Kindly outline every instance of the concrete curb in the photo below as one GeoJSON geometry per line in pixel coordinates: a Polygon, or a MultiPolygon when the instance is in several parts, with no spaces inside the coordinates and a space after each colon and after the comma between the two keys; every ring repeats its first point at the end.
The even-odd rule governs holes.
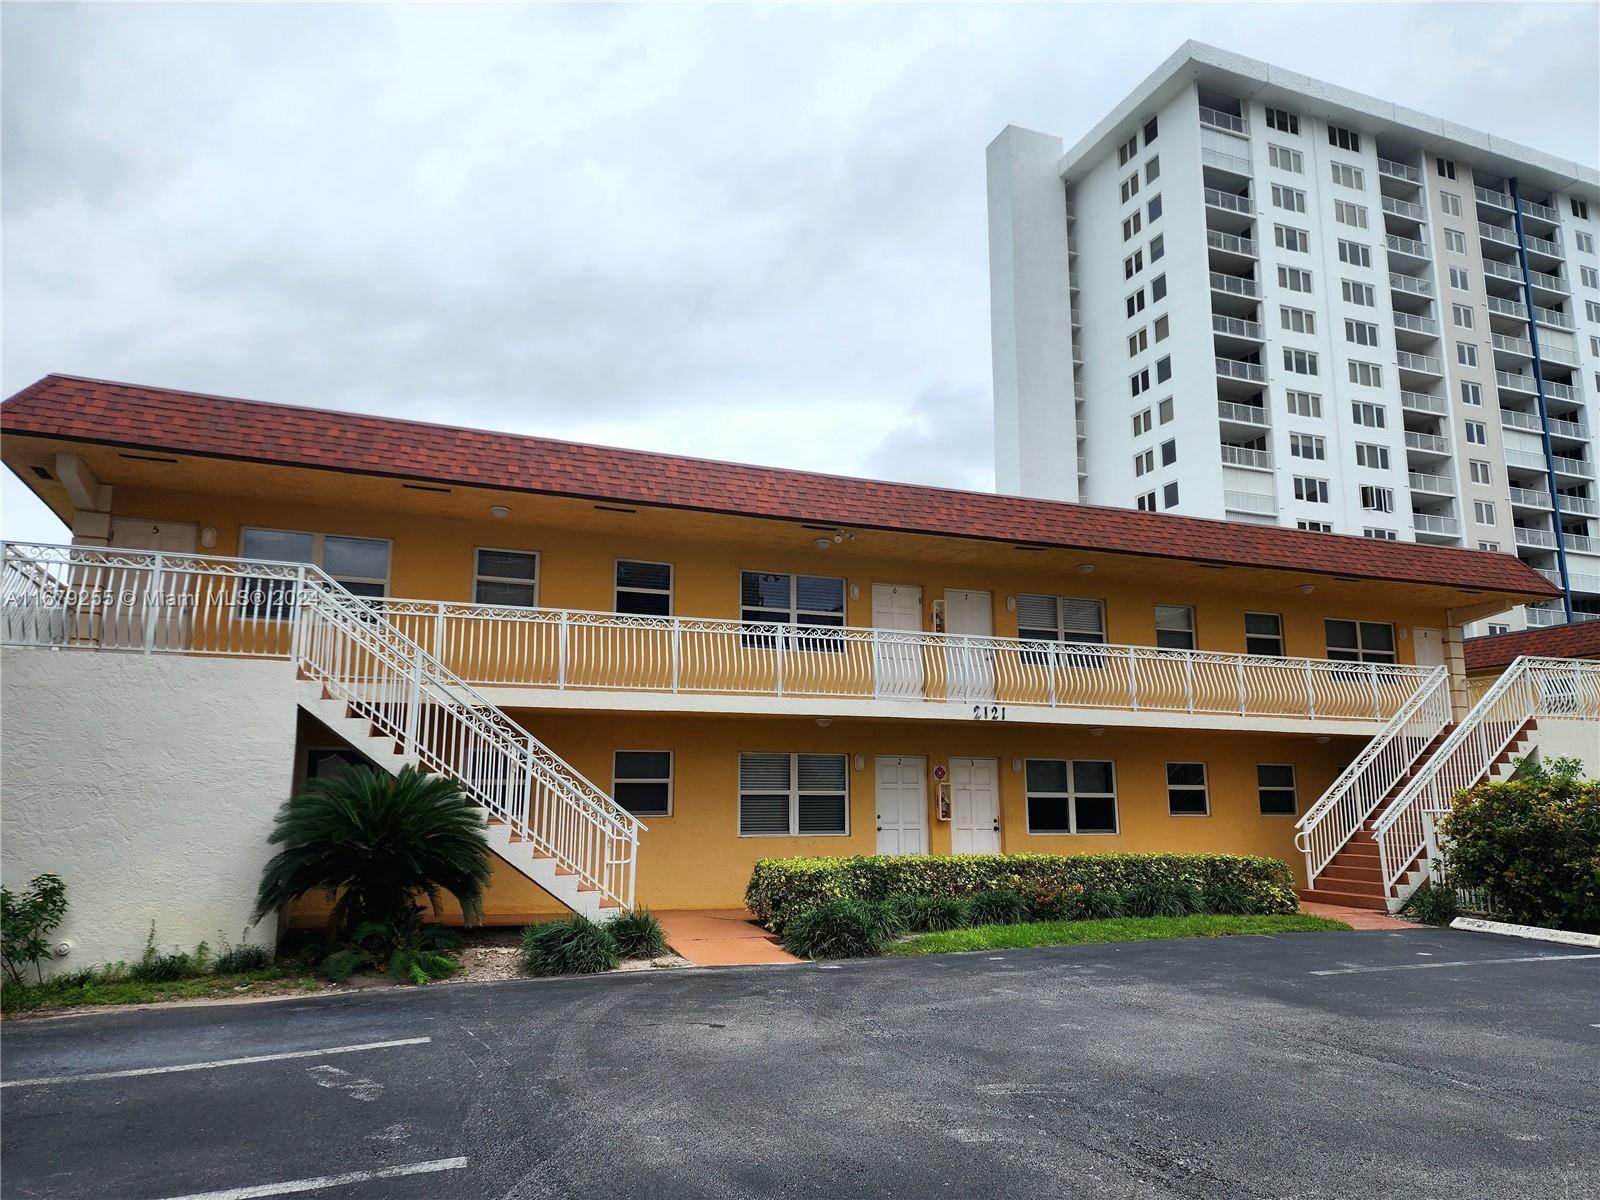
{"type": "Polygon", "coordinates": [[[1451,922],[1451,928],[1461,930],[1486,933],[1600,949],[1600,934],[1588,934],[1521,925],[1476,918],[1458,917],[1451,922]]]}

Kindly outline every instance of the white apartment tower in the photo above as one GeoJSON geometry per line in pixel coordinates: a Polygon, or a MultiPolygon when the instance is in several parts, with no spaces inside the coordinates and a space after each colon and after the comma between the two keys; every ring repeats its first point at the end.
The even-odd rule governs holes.
{"type": "MultiPolygon", "coordinates": [[[[1578,619],[1600,616],[1600,486],[1593,426],[1600,385],[1600,172],[1202,44],[1188,42],[1069,151],[1054,137],[1009,127],[987,149],[997,481],[1002,492],[1515,553],[1562,586],[1578,619]]],[[[1506,626],[1564,622],[1566,602],[1508,616],[1506,626]]]]}

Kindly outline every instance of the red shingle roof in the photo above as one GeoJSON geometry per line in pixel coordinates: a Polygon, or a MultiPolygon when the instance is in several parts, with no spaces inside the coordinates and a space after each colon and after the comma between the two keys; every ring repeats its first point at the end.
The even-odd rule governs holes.
{"type": "Polygon", "coordinates": [[[187,454],[619,502],[808,522],[1029,544],[1537,595],[1556,592],[1547,581],[1510,555],[1387,541],[727,463],[372,416],[236,399],[51,374],[0,404],[0,431],[187,454]]]}
{"type": "Polygon", "coordinates": [[[1465,664],[1468,671],[1505,667],[1520,656],[1575,658],[1580,657],[1600,657],[1600,620],[1530,629],[1505,634],[1469,639],[1464,644],[1465,664]]]}

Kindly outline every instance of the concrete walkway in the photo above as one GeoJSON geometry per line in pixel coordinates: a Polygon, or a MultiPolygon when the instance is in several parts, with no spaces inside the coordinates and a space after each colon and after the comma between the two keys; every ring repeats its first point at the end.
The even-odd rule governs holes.
{"type": "Polygon", "coordinates": [[[1413,929],[1419,928],[1418,924],[1392,917],[1384,912],[1302,900],[1299,908],[1305,914],[1344,921],[1357,931],[1413,929]]]}
{"type": "Polygon", "coordinates": [[[670,910],[656,913],[669,944],[678,954],[695,965],[747,965],[801,962],[779,946],[775,935],[760,926],[748,911],[738,910],[670,910]]]}

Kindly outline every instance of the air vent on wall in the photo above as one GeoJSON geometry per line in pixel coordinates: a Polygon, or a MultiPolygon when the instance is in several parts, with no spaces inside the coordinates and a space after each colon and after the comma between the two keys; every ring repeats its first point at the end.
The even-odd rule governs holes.
{"type": "Polygon", "coordinates": [[[424,485],[411,483],[403,483],[402,487],[406,489],[426,492],[448,494],[453,490],[448,487],[424,485]]]}
{"type": "Polygon", "coordinates": [[[176,464],[179,460],[175,458],[140,454],[125,452],[119,452],[119,457],[130,460],[166,464],[176,464]]]}
{"type": "Polygon", "coordinates": [[[35,465],[30,468],[39,479],[47,481],[53,481],[53,477],[45,467],[35,465]]]}
{"type": "Polygon", "coordinates": [[[632,514],[638,511],[633,508],[621,507],[608,505],[596,504],[592,507],[597,511],[609,512],[625,514],[632,514]]]}

